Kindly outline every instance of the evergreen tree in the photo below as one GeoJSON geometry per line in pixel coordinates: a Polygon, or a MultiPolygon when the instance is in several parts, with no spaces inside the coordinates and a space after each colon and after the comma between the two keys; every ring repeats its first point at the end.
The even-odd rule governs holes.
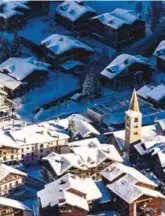
{"type": "Polygon", "coordinates": [[[136,3],[136,8],[135,8],[138,13],[142,12],[143,7],[143,3],[140,1],[136,3]]]}
{"type": "Polygon", "coordinates": [[[14,35],[12,46],[12,50],[11,48],[12,52],[12,56],[14,57],[18,57],[21,56],[21,51],[22,45],[21,44],[21,40],[17,33],[17,30],[16,32],[15,30],[14,35]]]}
{"type": "Polygon", "coordinates": [[[69,120],[68,130],[68,134],[70,138],[70,141],[75,141],[77,137],[77,131],[75,121],[72,119],[69,120]]]}
{"type": "Polygon", "coordinates": [[[83,88],[82,93],[85,95],[90,96],[88,97],[92,99],[100,95],[101,93],[101,86],[100,81],[99,81],[97,76],[94,72],[94,68],[90,68],[92,69],[88,72],[90,73],[87,73],[85,80],[82,87],[83,88]]]}
{"type": "Polygon", "coordinates": [[[10,57],[11,57],[11,55],[10,46],[8,41],[4,39],[1,39],[0,42],[0,51],[1,49],[0,56],[0,63],[4,62],[5,61],[10,57]]]}
{"type": "Polygon", "coordinates": [[[154,32],[157,26],[158,27],[160,25],[162,16],[163,16],[164,12],[164,5],[162,1],[152,1],[150,7],[149,6],[148,17],[148,23],[149,21],[151,31],[154,32]]]}

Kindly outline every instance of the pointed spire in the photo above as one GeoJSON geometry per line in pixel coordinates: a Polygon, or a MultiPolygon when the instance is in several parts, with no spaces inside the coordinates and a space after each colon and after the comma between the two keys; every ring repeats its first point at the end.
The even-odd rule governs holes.
{"type": "Polygon", "coordinates": [[[136,92],[136,90],[134,89],[131,100],[130,104],[129,109],[130,110],[137,112],[141,112],[139,110],[139,105],[138,98],[136,92]]]}

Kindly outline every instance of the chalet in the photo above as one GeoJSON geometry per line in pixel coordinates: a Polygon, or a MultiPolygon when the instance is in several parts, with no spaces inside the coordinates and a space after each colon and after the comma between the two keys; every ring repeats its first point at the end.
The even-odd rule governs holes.
{"type": "Polygon", "coordinates": [[[80,215],[84,216],[88,214],[86,213],[91,210],[93,204],[98,201],[101,197],[102,195],[101,193],[92,179],[90,178],[84,180],[80,180],[79,178],[74,175],[68,174],[63,175],[61,178],[46,185],[45,184],[45,188],[37,193],[38,198],[39,202],[39,210],[40,216],[45,216],[45,212],[51,216],[55,215],[54,214],[54,210],[56,209],[57,215],[64,215],[69,216],[76,215],[80,215]]]}
{"type": "Polygon", "coordinates": [[[1,131],[1,135],[0,148],[1,148],[0,155],[0,161],[5,163],[8,164],[13,164],[18,162],[21,161],[25,164],[30,164],[38,162],[41,158],[46,156],[52,152],[53,151],[60,152],[67,147],[69,136],[63,133],[64,132],[59,132],[55,125],[52,124],[54,123],[48,122],[42,122],[44,123],[30,125],[26,126],[23,128],[16,130],[5,131],[1,131]]]}
{"type": "Polygon", "coordinates": [[[161,193],[156,190],[157,185],[142,174],[134,168],[126,166],[126,165],[118,163],[115,163],[104,169],[101,173],[103,177],[103,180],[107,183],[107,187],[110,191],[118,212],[122,215],[126,216],[141,215],[161,215],[162,210],[163,206],[163,202],[165,198],[161,193]]]}
{"type": "Polygon", "coordinates": [[[84,36],[88,35],[89,29],[89,22],[91,18],[97,15],[96,11],[90,7],[85,5],[78,4],[77,2],[71,1],[65,1],[57,7],[55,15],[56,22],[57,24],[61,24],[75,32],[78,36],[84,36]]]}
{"type": "Polygon", "coordinates": [[[86,121],[82,119],[81,119],[75,115],[71,115],[68,119],[68,123],[72,121],[75,126],[75,135],[77,138],[78,139],[83,139],[93,137],[98,137],[96,136],[100,135],[99,131],[95,129],[93,125],[86,121]]]}
{"type": "Polygon", "coordinates": [[[109,13],[106,13],[93,17],[90,24],[92,36],[101,41],[114,46],[117,47],[123,46],[125,44],[133,40],[134,39],[138,39],[145,36],[145,22],[140,15],[134,12],[134,11],[122,9],[120,8],[116,8],[113,12],[109,13]]]}
{"type": "Polygon", "coordinates": [[[15,215],[20,216],[34,216],[32,209],[31,209],[25,205],[21,202],[16,200],[3,197],[0,197],[0,215],[3,216],[11,216],[15,215]]]}
{"type": "Polygon", "coordinates": [[[25,190],[24,189],[24,180],[27,175],[24,173],[18,170],[6,165],[1,163],[0,166],[0,171],[1,175],[0,180],[0,195],[2,196],[14,198],[21,199],[24,194],[25,190]]]}
{"type": "Polygon", "coordinates": [[[2,30],[8,29],[19,28],[23,26],[24,22],[28,17],[33,16],[36,14],[38,14],[38,9],[40,12],[40,14],[44,14],[48,12],[49,10],[49,3],[47,2],[42,1],[40,2],[36,2],[27,0],[25,1],[1,1],[0,4],[0,29],[4,29],[2,30]]]}
{"type": "Polygon", "coordinates": [[[165,69],[165,40],[161,41],[157,48],[155,50],[153,54],[154,55],[156,59],[157,65],[158,68],[164,71],[165,69]]]}
{"type": "Polygon", "coordinates": [[[150,85],[146,85],[139,89],[137,93],[139,97],[140,97],[148,102],[152,104],[156,107],[159,108],[163,108],[164,110],[165,106],[164,104],[165,100],[165,85],[163,84],[161,84],[157,86],[150,85]]]}
{"type": "Polygon", "coordinates": [[[12,57],[7,60],[0,65],[0,75],[1,79],[0,80],[0,84],[3,86],[3,90],[7,92],[9,97],[17,97],[24,94],[27,90],[34,86],[40,86],[43,82],[47,76],[48,71],[50,67],[50,65],[42,62],[37,61],[36,59],[32,57],[28,58],[22,58],[12,57]]]}
{"type": "Polygon", "coordinates": [[[149,63],[149,59],[141,56],[135,56],[127,54],[121,54],[112,61],[101,73],[101,74],[104,78],[105,79],[114,84],[115,86],[121,82],[126,82],[131,79],[135,79],[135,81],[141,82],[141,80],[148,81],[151,76],[152,70],[152,66],[150,62],[149,63]]]}
{"type": "Polygon", "coordinates": [[[93,49],[89,47],[89,46],[78,40],[73,38],[73,37],[62,35],[57,34],[53,34],[41,42],[41,47],[42,47],[45,58],[45,61],[49,63],[54,67],[57,67],[57,64],[61,64],[70,60],[74,60],[85,61],[85,63],[88,59],[93,53],[93,49]]]}
{"type": "MultiPolygon", "coordinates": [[[[45,177],[46,178],[50,180],[59,178],[61,176],[67,173],[77,174],[76,175],[83,179],[90,177],[94,179],[99,179],[100,177],[100,171],[107,166],[115,161],[121,162],[123,161],[119,154],[113,145],[105,144],[96,145],[92,143],[91,144],[89,143],[90,144],[80,147],[72,147],[71,149],[71,153],[62,154],[58,154],[53,152],[46,157],[45,156],[42,160],[43,164],[43,173],[45,177]]],[[[73,142],[72,145],[74,145],[73,142]]]]}

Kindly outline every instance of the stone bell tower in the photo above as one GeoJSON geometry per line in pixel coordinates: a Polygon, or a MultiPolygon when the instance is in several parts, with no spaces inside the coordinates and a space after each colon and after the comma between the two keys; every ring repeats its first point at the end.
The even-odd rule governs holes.
{"type": "Polygon", "coordinates": [[[134,89],[132,96],[129,108],[129,110],[125,112],[125,150],[129,155],[131,145],[136,142],[141,140],[141,132],[142,118],[142,114],[140,113],[138,100],[137,95],[135,90],[134,89]]]}

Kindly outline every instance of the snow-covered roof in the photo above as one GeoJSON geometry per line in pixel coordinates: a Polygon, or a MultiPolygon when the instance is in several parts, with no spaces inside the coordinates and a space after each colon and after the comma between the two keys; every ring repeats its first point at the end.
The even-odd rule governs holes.
{"type": "Polygon", "coordinates": [[[109,13],[105,13],[94,17],[92,18],[93,20],[98,19],[105,25],[106,25],[114,29],[118,29],[124,25],[130,25],[134,23],[135,21],[140,20],[137,13],[134,12],[130,10],[120,9],[122,8],[116,8],[113,12],[109,13]]]}
{"type": "MultiPolygon", "coordinates": [[[[141,137],[142,142],[146,143],[147,141],[147,143],[154,142],[165,142],[165,136],[162,136],[158,133],[160,132],[156,126],[156,125],[152,124],[154,125],[150,125],[142,127],[141,131],[142,133],[142,139],[141,137]]],[[[124,148],[125,142],[125,130],[119,130],[121,131],[117,131],[113,132],[113,134],[121,150],[125,149],[124,148]]]]}
{"type": "Polygon", "coordinates": [[[16,15],[20,15],[22,16],[25,14],[21,11],[19,11],[19,8],[21,8],[25,10],[29,10],[30,8],[25,4],[29,1],[25,1],[25,0],[23,1],[0,1],[0,3],[2,7],[2,12],[0,13],[0,17],[4,17],[2,18],[7,19],[11,18],[16,15]]]}
{"type": "Polygon", "coordinates": [[[0,73],[0,84],[5,87],[9,89],[14,90],[18,88],[18,87],[22,85],[22,82],[19,81],[14,79],[14,78],[11,77],[6,74],[2,73],[0,73]]]}
{"type": "Polygon", "coordinates": [[[7,60],[0,65],[0,71],[5,73],[4,69],[5,70],[7,70],[9,75],[14,78],[20,81],[24,79],[32,73],[38,71],[47,71],[50,66],[50,64],[45,63],[37,61],[36,58],[32,57],[28,58],[20,58],[12,57],[7,60]]]}
{"type": "Polygon", "coordinates": [[[148,95],[153,88],[154,90],[154,86],[152,85],[144,85],[144,86],[140,88],[137,92],[137,95],[145,99],[148,99],[148,95]]]}
{"type": "Polygon", "coordinates": [[[72,142],[71,142],[67,144],[71,147],[85,147],[83,146],[87,147],[90,146],[88,147],[93,146],[97,146],[101,145],[98,139],[96,138],[87,138],[89,139],[85,139],[72,142]]]}
{"type": "Polygon", "coordinates": [[[28,175],[27,174],[14,168],[10,166],[8,166],[6,165],[1,163],[0,166],[0,181],[1,181],[5,178],[10,174],[14,174],[24,176],[24,177],[28,175]]]}
{"type": "Polygon", "coordinates": [[[121,54],[112,61],[101,73],[101,74],[109,79],[112,79],[121,73],[127,68],[131,66],[132,64],[136,63],[145,64],[149,65],[148,59],[141,56],[135,56],[128,54],[121,54]]]}
{"type": "Polygon", "coordinates": [[[132,24],[136,21],[141,20],[138,15],[138,14],[131,10],[128,10],[120,8],[116,8],[111,14],[116,17],[118,17],[118,18],[123,20],[127,23],[131,25],[132,24]]]}
{"type": "Polygon", "coordinates": [[[75,116],[71,116],[72,119],[75,123],[75,127],[78,133],[79,134],[84,138],[86,138],[91,135],[100,135],[99,131],[98,131],[89,123],[80,119],[75,116]]]}
{"type": "Polygon", "coordinates": [[[11,130],[7,132],[5,132],[2,130],[0,130],[0,146],[7,146],[13,148],[19,148],[24,145],[29,145],[39,143],[49,142],[53,142],[57,140],[64,140],[69,138],[70,137],[63,132],[65,131],[58,131],[55,124],[52,123],[52,121],[47,121],[49,122],[43,122],[39,124],[28,125],[23,127],[16,130],[11,130]]]}
{"type": "Polygon", "coordinates": [[[3,17],[4,19],[8,19],[16,15],[21,15],[21,16],[25,15],[21,12],[14,10],[10,10],[12,11],[8,11],[1,13],[0,12],[0,17],[3,17]]]}
{"type": "Polygon", "coordinates": [[[153,54],[156,56],[160,55],[164,55],[165,53],[165,40],[164,40],[162,41],[161,41],[155,50],[153,54]]]}
{"type": "Polygon", "coordinates": [[[165,97],[165,85],[163,84],[161,84],[151,90],[148,94],[148,98],[149,98],[157,102],[158,102],[165,97]]]}
{"type": "Polygon", "coordinates": [[[158,124],[159,124],[162,131],[165,131],[165,119],[160,119],[162,120],[157,120],[158,124]]]}
{"type": "Polygon", "coordinates": [[[56,140],[61,140],[68,139],[69,137],[69,136],[61,132],[58,132],[55,126],[51,125],[50,125],[46,122],[42,122],[44,123],[38,124],[29,125],[21,129],[17,130],[10,130],[9,133],[11,137],[14,141],[20,145],[26,145],[31,144],[48,142],[52,142],[56,140]]]}
{"type": "Polygon", "coordinates": [[[130,177],[132,182],[135,183],[140,182],[148,185],[157,186],[154,182],[149,179],[137,170],[135,168],[127,166],[123,164],[119,163],[113,163],[107,168],[105,168],[102,172],[101,170],[101,175],[105,178],[110,182],[112,182],[119,178],[120,177],[127,174],[132,177],[130,177]]]}
{"type": "Polygon", "coordinates": [[[11,207],[17,209],[23,210],[24,211],[28,211],[32,212],[32,209],[31,209],[22,203],[22,202],[15,200],[3,197],[0,197],[0,206],[6,206],[11,207]]]}
{"type": "MultiPolygon", "coordinates": [[[[77,177],[74,175],[69,174],[65,174],[65,175],[51,183],[45,185],[45,187],[42,191],[38,192],[38,197],[40,197],[42,205],[43,208],[49,205],[50,203],[50,199],[52,199],[51,202],[52,204],[54,201],[55,197],[51,196],[53,197],[49,196],[52,194],[57,195],[59,190],[62,192],[68,191],[72,189],[74,189],[74,190],[84,194],[86,198],[84,198],[88,201],[93,201],[98,199],[102,196],[94,181],[90,178],[89,178],[82,180],[77,177]],[[43,198],[42,194],[46,194],[50,197],[49,198],[45,200],[45,195],[43,198]]],[[[58,196],[57,198],[57,203],[58,201],[58,196]]]]}
{"type": "Polygon", "coordinates": [[[118,29],[124,25],[126,24],[125,21],[119,18],[114,16],[110,13],[106,13],[99,15],[92,18],[92,20],[98,19],[102,23],[105,25],[106,25],[114,29],[118,29]]]}
{"type": "Polygon", "coordinates": [[[111,191],[117,195],[128,203],[130,204],[142,196],[145,195],[150,197],[159,198],[165,199],[165,197],[159,192],[155,190],[146,188],[145,187],[137,186],[134,181],[133,183],[130,175],[125,175],[118,180],[111,184],[108,184],[107,186],[110,190],[111,191]]]}
{"type": "Polygon", "coordinates": [[[90,7],[89,6],[77,4],[76,2],[72,1],[66,1],[68,2],[64,2],[57,7],[56,12],[58,14],[59,14],[64,17],[72,21],[73,22],[77,21],[80,18],[84,15],[88,13],[92,13],[96,14],[96,11],[90,7]]]}
{"type": "Polygon", "coordinates": [[[93,52],[93,49],[84,43],[70,36],[62,35],[58,34],[54,34],[41,41],[42,46],[43,45],[44,45],[54,53],[57,55],[63,54],[64,53],[69,50],[74,49],[82,49],[91,52],[93,52]]]}
{"type": "Polygon", "coordinates": [[[93,168],[98,166],[100,164],[107,160],[121,162],[123,162],[123,160],[113,145],[105,144],[101,144],[100,146],[80,147],[71,148],[74,153],[58,154],[53,152],[48,155],[48,156],[43,158],[42,160],[48,161],[50,165],[58,177],[59,176],[63,174],[69,170],[70,168],[74,168],[82,170],[88,170],[89,168],[93,168]]]}
{"type": "MultiPolygon", "coordinates": [[[[80,208],[85,210],[88,211],[89,209],[88,203],[86,198],[80,196],[68,191],[72,188],[77,190],[77,188],[79,192],[82,188],[78,188],[78,187],[82,187],[82,183],[77,180],[76,180],[69,175],[67,175],[58,180],[46,185],[45,184],[45,188],[37,193],[38,198],[40,198],[42,208],[47,208],[45,207],[50,206],[52,207],[56,205],[62,206],[62,205],[66,204],[80,208]],[[70,182],[66,182],[68,178],[70,182]],[[73,182],[70,184],[71,180],[73,182]]],[[[86,194],[86,189],[85,192],[86,194]]]]}
{"type": "Polygon", "coordinates": [[[60,65],[60,66],[66,70],[70,70],[73,69],[78,66],[85,66],[85,64],[80,61],[76,60],[69,60],[67,61],[60,65]]]}

